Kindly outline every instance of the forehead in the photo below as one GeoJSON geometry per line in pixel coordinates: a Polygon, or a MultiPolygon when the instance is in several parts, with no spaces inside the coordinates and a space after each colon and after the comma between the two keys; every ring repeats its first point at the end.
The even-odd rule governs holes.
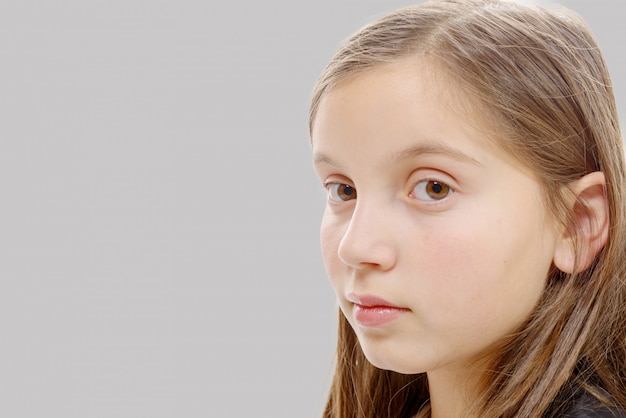
{"type": "Polygon", "coordinates": [[[432,58],[410,56],[362,71],[336,84],[322,96],[311,128],[311,144],[316,157],[336,152],[350,152],[367,145],[366,138],[374,138],[377,152],[395,153],[394,145],[401,146],[397,140],[412,142],[417,141],[443,142],[448,145],[472,148],[475,153],[485,152],[495,154],[509,163],[528,172],[534,171],[516,156],[501,128],[501,124],[484,102],[470,96],[469,89],[460,86],[459,75],[453,75],[432,58]],[[347,143],[351,148],[345,149],[347,143]]]}
{"type": "Polygon", "coordinates": [[[344,162],[353,161],[368,169],[371,175],[376,169],[386,170],[397,163],[396,157],[406,152],[416,157],[420,150],[429,155],[437,154],[443,156],[482,163],[498,160],[512,166],[534,177],[534,170],[512,152],[487,106],[469,96],[466,89],[460,88],[457,80],[436,64],[412,57],[387,64],[362,72],[335,85],[322,97],[312,126],[311,143],[316,167],[325,165],[343,168],[344,162]]]}
{"type": "Polygon", "coordinates": [[[403,114],[407,112],[406,103],[413,97],[428,94],[431,100],[444,92],[437,86],[435,75],[429,66],[414,60],[409,61],[405,59],[375,66],[358,72],[334,84],[321,98],[312,127],[313,132],[321,125],[326,124],[328,117],[334,117],[338,108],[346,111],[348,107],[355,112],[362,112],[375,111],[381,114],[383,109],[393,110],[396,114],[399,110],[403,114]]]}
{"type": "Polygon", "coordinates": [[[486,139],[492,130],[482,111],[478,112],[475,105],[466,97],[466,93],[448,76],[435,65],[413,58],[379,66],[360,73],[333,86],[321,99],[312,128],[312,145],[315,153],[325,152],[326,148],[348,143],[354,146],[368,146],[367,139],[375,139],[375,144],[394,154],[394,145],[401,146],[403,141],[410,142],[417,140],[434,141],[445,139],[448,145],[460,136],[486,139]]]}

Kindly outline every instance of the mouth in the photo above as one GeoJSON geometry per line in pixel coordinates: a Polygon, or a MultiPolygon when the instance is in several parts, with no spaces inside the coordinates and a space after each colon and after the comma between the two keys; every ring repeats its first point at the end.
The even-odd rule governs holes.
{"type": "Polygon", "coordinates": [[[370,295],[357,295],[352,293],[347,296],[347,300],[356,305],[359,305],[366,308],[380,307],[384,307],[398,309],[406,309],[396,305],[383,299],[376,296],[370,295]]]}
{"type": "Polygon", "coordinates": [[[352,313],[355,321],[360,325],[367,328],[380,327],[387,325],[393,322],[404,314],[411,311],[410,309],[401,307],[378,297],[369,295],[359,295],[351,294],[346,297],[353,304],[352,313]]]}

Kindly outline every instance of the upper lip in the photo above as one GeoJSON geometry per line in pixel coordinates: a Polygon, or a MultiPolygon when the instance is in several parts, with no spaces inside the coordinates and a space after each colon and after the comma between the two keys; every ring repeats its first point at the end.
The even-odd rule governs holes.
{"type": "Polygon", "coordinates": [[[347,296],[347,300],[355,304],[365,307],[387,307],[403,309],[401,307],[396,305],[381,298],[376,296],[370,295],[357,295],[352,293],[347,296]]]}

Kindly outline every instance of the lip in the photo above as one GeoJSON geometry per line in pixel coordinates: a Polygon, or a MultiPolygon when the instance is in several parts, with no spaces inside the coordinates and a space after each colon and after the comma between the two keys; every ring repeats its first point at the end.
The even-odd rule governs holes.
{"type": "Polygon", "coordinates": [[[364,327],[380,327],[389,324],[397,319],[403,314],[411,310],[403,308],[376,296],[368,295],[359,295],[351,294],[346,297],[353,305],[353,317],[358,324],[364,327]]]}

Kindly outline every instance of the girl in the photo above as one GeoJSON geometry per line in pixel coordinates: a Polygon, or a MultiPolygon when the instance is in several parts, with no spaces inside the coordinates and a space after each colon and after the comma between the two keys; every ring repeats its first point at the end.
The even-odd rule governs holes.
{"type": "Polygon", "coordinates": [[[625,173],[621,135],[609,76],[602,56],[587,26],[576,15],[496,0],[440,0],[397,11],[359,31],[344,44],[325,69],[314,90],[310,115],[310,129],[315,169],[329,195],[321,229],[323,260],[340,307],[337,364],[324,417],[626,417],[626,260],[625,173]]]}

